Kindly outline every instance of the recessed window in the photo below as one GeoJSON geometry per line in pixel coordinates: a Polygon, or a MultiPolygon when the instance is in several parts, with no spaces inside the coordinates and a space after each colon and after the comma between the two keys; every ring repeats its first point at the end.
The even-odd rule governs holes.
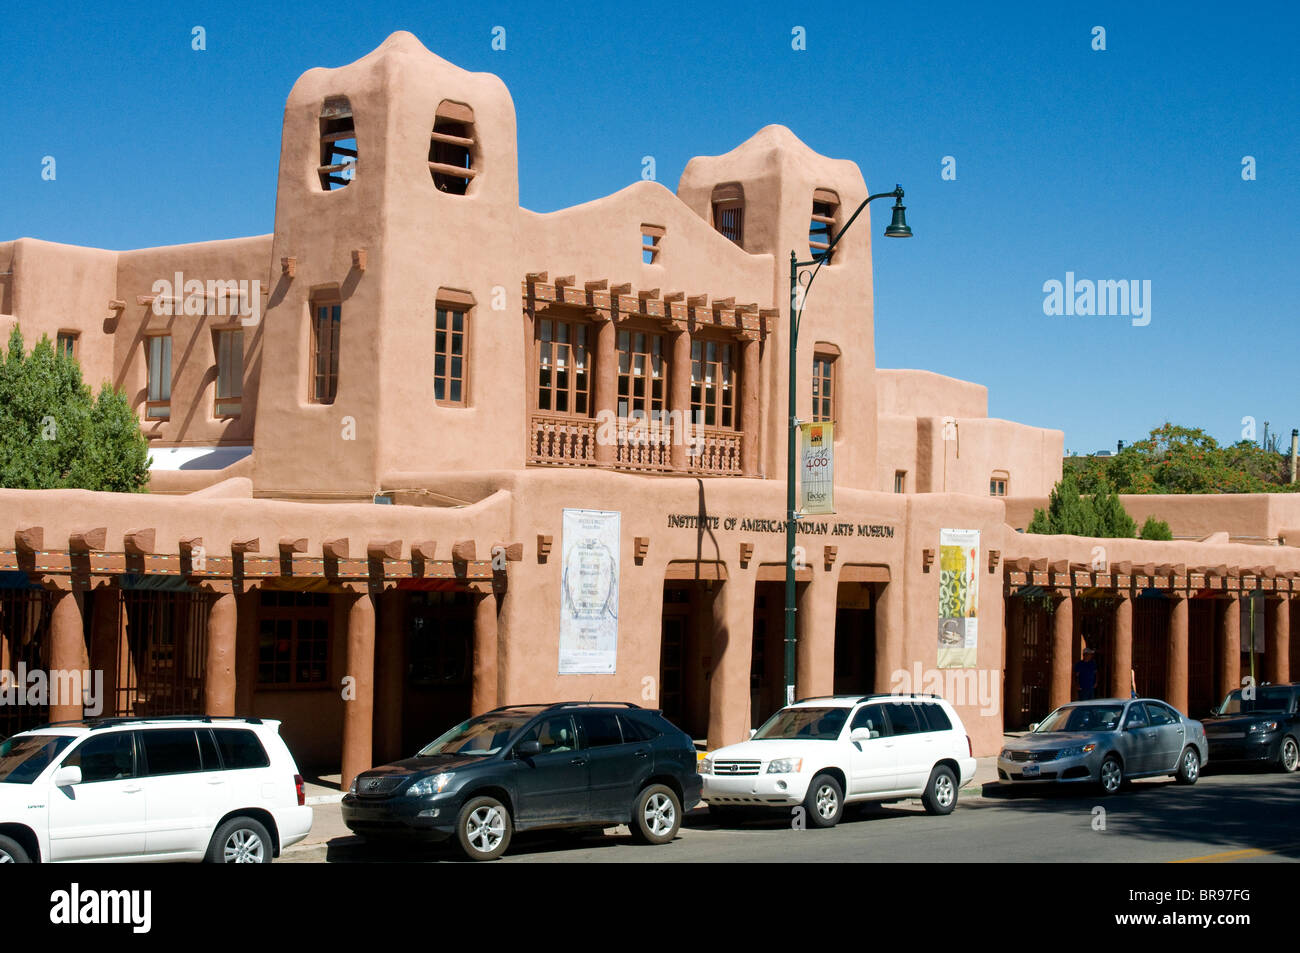
{"type": "Polygon", "coordinates": [[[468,330],[468,312],[466,307],[440,303],[436,308],[434,378],[435,401],[440,405],[466,406],[466,373],[468,330]]]}
{"type": "Polygon", "coordinates": [[[641,228],[642,242],[642,258],[644,264],[656,264],[661,248],[661,241],[666,233],[665,229],[658,226],[643,224],[641,228]]]}
{"type": "Polygon", "coordinates": [[[744,202],[743,188],[737,183],[716,186],[712,195],[712,210],[714,227],[727,238],[743,248],[744,202]]]}
{"type": "Polygon", "coordinates": [[[316,403],[333,404],[337,392],[339,368],[339,348],[341,329],[341,303],[335,300],[318,300],[313,302],[312,333],[312,345],[313,349],[310,400],[316,403]]]}
{"type": "Polygon", "coordinates": [[[656,421],[662,419],[666,398],[666,373],[664,335],[632,330],[619,330],[617,337],[618,362],[617,409],[619,418],[630,419],[648,418],[656,421]]]}
{"type": "Polygon", "coordinates": [[[826,263],[830,263],[830,256],[827,251],[835,231],[836,216],[839,206],[839,200],[837,194],[831,190],[817,189],[814,194],[809,230],[809,247],[813,258],[824,255],[826,263]]]}
{"type": "Polygon", "coordinates": [[[238,417],[242,411],[242,380],[244,364],[243,333],[242,329],[216,331],[217,376],[214,414],[218,417],[238,417]]]}
{"type": "Polygon", "coordinates": [[[475,141],[473,111],[466,105],[444,100],[438,107],[430,140],[428,164],[436,188],[441,192],[464,196],[477,172],[473,166],[475,141]]]}
{"type": "Polygon", "coordinates": [[[835,390],[834,375],[836,359],[835,355],[826,353],[815,353],[814,358],[812,388],[813,422],[830,422],[834,420],[834,394],[835,390]]]}
{"type": "Polygon", "coordinates": [[[692,419],[696,425],[731,430],[736,429],[736,398],[737,388],[736,347],[731,343],[708,339],[692,339],[691,398],[692,419]]]}
{"type": "Polygon", "coordinates": [[[994,471],[990,478],[990,495],[997,497],[1006,497],[1009,481],[1009,474],[1005,471],[994,471]]]}
{"type": "Polygon", "coordinates": [[[894,476],[894,492],[898,494],[902,494],[906,492],[906,483],[907,471],[897,470],[894,476]]]}
{"type": "Polygon", "coordinates": [[[146,407],[146,419],[155,420],[167,420],[170,415],[170,398],[172,355],[172,340],[170,335],[157,335],[146,338],[146,357],[148,381],[146,407]]]}
{"type": "Polygon", "coordinates": [[[61,331],[57,333],[56,348],[56,353],[60,356],[72,359],[76,359],[77,355],[77,347],[79,336],[78,332],[61,331]]]}
{"type": "Polygon", "coordinates": [[[325,100],[320,119],[320,161],[318,173],[322,190],[329,191],[340,189],[347,186],[354,179],[358,155],[358,151],[352,112],[349,100],[345,97],[333,97],[325,100]]]}
{"type": "Polygon", "coordinates": [[[585,321],[550,318],[542,318],[537,321],[535,361],[538,369],[538,410],[589,417],[592,403],[592,356],[588,346],[595,333],[585,321]]]}
{"type": "Polygon", "coordinates": [[[260,600],[258,644],[258,684],[270,686],[319,686],[328,682],[330,637],[330,598],[328,594],[263,590],[260,600]]]}

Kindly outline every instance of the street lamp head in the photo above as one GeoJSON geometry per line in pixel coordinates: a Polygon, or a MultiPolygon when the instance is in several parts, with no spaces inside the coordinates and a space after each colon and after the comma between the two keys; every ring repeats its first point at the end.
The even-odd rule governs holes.
{"type": "Polygon", "coordinates": [[[905,219],[905,213],[906,207],[902,204],[903,192],[901,186],[895,189],[896,202],[892,210],[893,214],[891,224],[885,229],[884,236],[892,238],[912,238],[912,232],[905,219]]]}

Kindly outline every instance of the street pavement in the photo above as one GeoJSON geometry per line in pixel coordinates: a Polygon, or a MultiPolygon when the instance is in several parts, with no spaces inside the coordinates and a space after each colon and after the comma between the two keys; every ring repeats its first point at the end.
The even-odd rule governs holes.
{"type": "MultiPolygon", "coordinates": [[[[549,832],[516,835],[502,863],[583,862],[878,862],[907,861],[992,862],[1271,862],[1300,860],[1300,773],[1289,775],[1258,769],[1210,769],[1194,787],[1181,786],[1166,778],[1137,781],[1116,796],[1106,797],[1093,788],[1039,788],[1009,792],[996,782],[995,758],[980,759],[975,781],[962,790],[956,811],[947,817],[926,816],[918,800],[883,806],[850,807],[838,827],[828,830],[792,829],[790,818],[780,813],[735,826],[719,826],[702,806],[687,816],[680,835],[670,846],[650,847],[634,844],[625,826],[582,836],[549,832]]],[[[279,862],[457,862],[463,858],[452,845],[375,846],[353,836],[342,823],[337,791],[312,786],[308,795],[334,803],[314,803],[315,820],[309,840],[286,850],[279,862]]]]}

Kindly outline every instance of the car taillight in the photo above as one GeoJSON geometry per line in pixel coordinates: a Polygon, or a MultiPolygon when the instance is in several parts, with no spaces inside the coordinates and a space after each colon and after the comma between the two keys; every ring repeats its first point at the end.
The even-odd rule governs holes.
{"type": "Polygon", "coordinates": [[[305,783],[301,775],[295,775],[294,778],[298,806],[305,806],[305,783]]]}
{"type": "Polygon", "coordinates": [[[973,746],[969,735],[967,735],[968,749],[968,755],[973,757],[973,746]]]}

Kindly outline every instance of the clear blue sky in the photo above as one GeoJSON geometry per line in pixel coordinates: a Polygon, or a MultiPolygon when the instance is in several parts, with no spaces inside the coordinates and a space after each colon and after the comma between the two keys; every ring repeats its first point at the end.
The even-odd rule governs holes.
{"type": "Polygon", "coordinates": [[[873,191],[904,183],[914,240],[874,242],[878,365],[925,368],[988,385],[992,415],[1065,430],[1067,449],[1092,451],[1137,438],[1165,419],[1205,428],[1222,441],[1238,440],[1245,415],[1285,433],[1300,425],[1297,370],[1300,185],[1300,14],[1294,4],[790,4],[456,4],[317,2],[217,3],[8,4],[0,31],[0,66],[10,135],[0,160],[0,239],[23,236],[119,249],[271,232],[282,109],[293,80],[307,68],[350,63],[402,28],[450,61],[504,78],[518,110],[522,204],[544,212],[610,193],[640,177],[642,155],[655,155],[659,180],[672,189],[691,155],[724,153],[768,123],[784,123],[818,152],[857,161],[873,191]],[[1151,323],[1137,328],[1125,317],[1044,316],[1042,283],[1069,271],[1081,278],[1151,280],[1151,323]],[[190,50],[194,25],[206,28],[207,51],[190,50]],[[795,25],[806,28],[807,51],[790,48],[795,25]],[[41,159],[57,160],[57,180],[41,180],[41,159]],[[1242,180],[1242,157],[1256,158],[1257,180],[1242,180]],[[491,30],[506,28],[506,51],[491,50],[491,30]],[[941,180],[941,162],[956,158],[956,180],[941,180]],[[1097,25],[1106,28],[1106,51],[1090,48],[1097,25]]]}

